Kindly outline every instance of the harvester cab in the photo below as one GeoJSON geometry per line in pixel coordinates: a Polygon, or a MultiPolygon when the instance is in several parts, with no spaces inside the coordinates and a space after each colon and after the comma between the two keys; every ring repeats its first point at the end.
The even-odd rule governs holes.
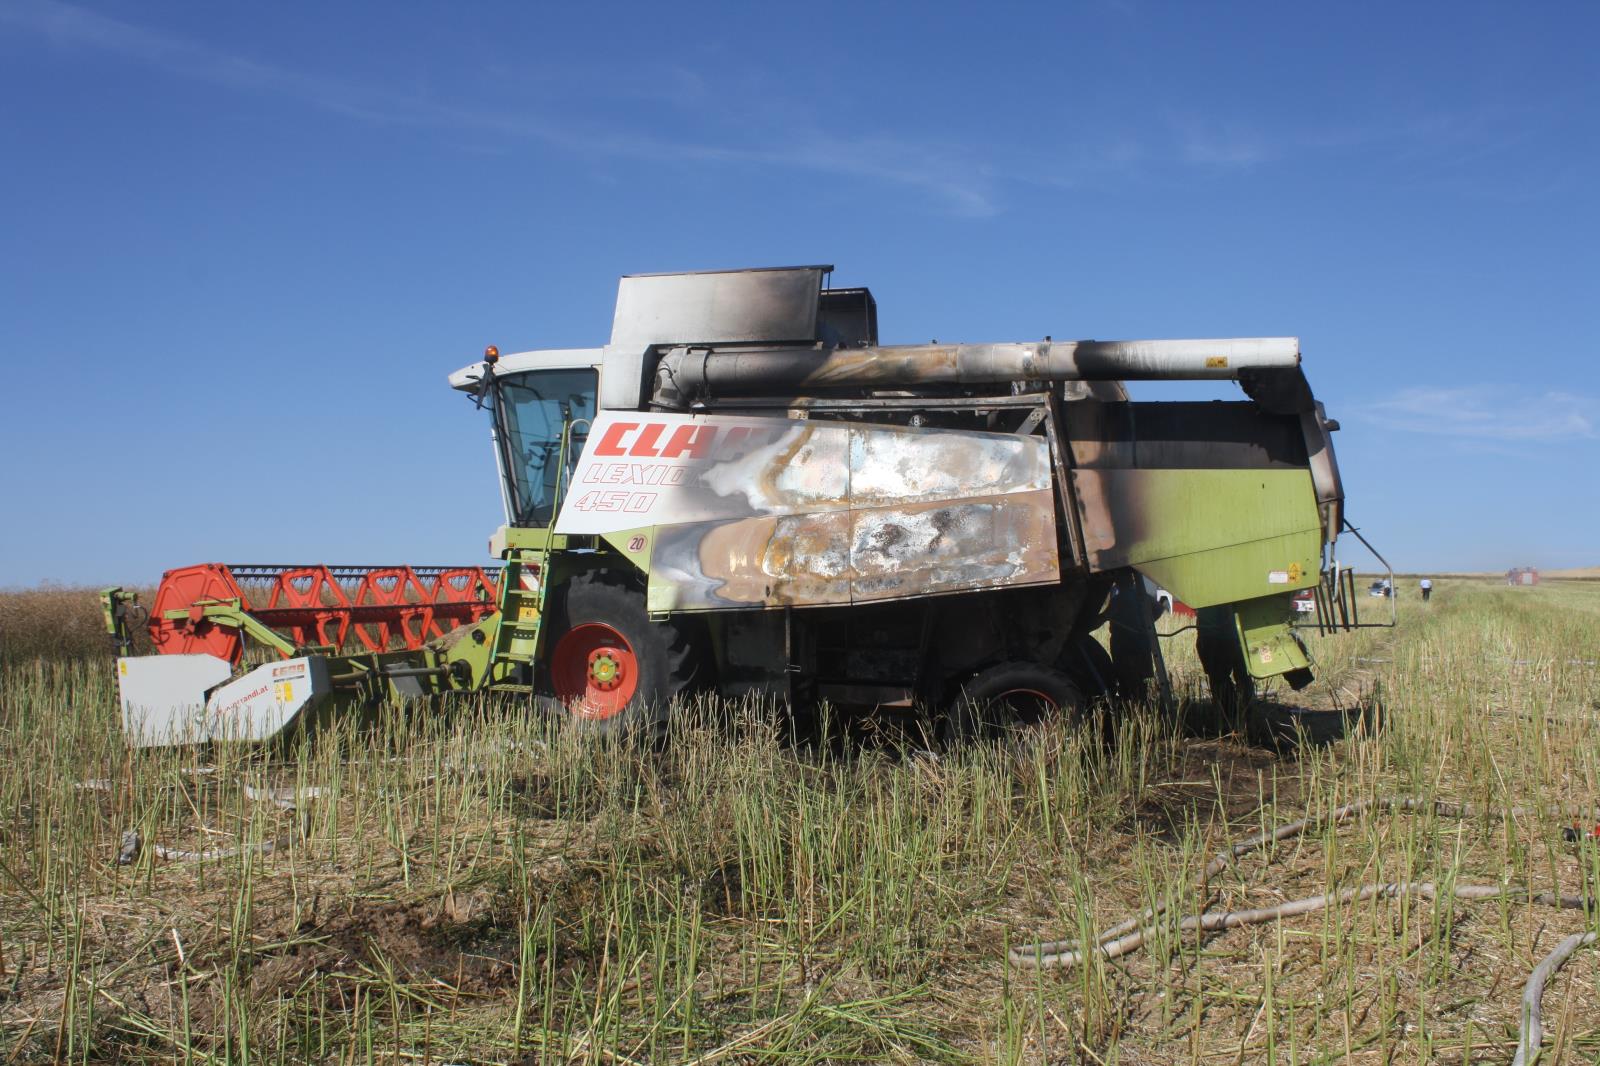
{"type": "MultiPolygon", "coordinates": [[[[1329,421],[1305,381],[1297,339],[880,345],[876,304],[867,288],[827,288],[828,266],[623,277],[608,344],[591,348],[487,354],[449,379],[488,411],[506,521],[490,539],[491,568],[192,567],[168,573],[150,608],[150,630],[168,664],[122,662],[124,716],[134,743],[165,743],[188,736],[260,738],[346,709],[419,693],[495,689],[548,699],[590,730],[658,727],[673,699],[695,692],[934,711],[940,722],[994,728],[1113,696],[1146,699],[1161,673],[1147,589],[1158,585],[1199,613],[1200,654],[1219,699],[1238,699],[1265,678],[1309,681],[1310,657],[1294,629],[1296,592],[1319,590],[1319,625],[1352,625],[1333,550],[1345,519],[1329,421]],[[1247,396],[1231,403],[1133,402],[1124,380],[1234,379],[1247,396]],[[1110,621],[1110,652],[1094,633],[1110,621]],[[251,671],[246,644],[265,656],[251,671]]],[[[118,594],[107,598],[108,626],[126,637],[128,612],[118,594]]]]}

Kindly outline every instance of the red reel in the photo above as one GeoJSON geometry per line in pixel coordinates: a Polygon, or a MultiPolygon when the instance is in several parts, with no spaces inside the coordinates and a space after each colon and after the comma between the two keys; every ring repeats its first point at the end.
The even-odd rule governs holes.
{"type": "Polygon", "coordinates": [[[245,597],[226,564],[208,563],[167,571],[151,603],[148,630],[156,649],[163,654],[209,654],[231,662],[237,662],[242,652],[242,635],[238,629],[217,624],[204,618],[201,612],[203,602],[237,600],[244,604],[245,597]],[[184,610],[186,614],[175,618],[164,617],[168,611],[184,610]]]}
{"type": "Polygon", "coordinates": [[[241,630],[203,617],[207,601],[235,601],[254,618],[299,647],[321,646],[341,653],[353,635],[361,650],[378,653],[398,646],[413,650],[459,626],[474,624],[496,611],[498,570],[476,567],[243,565],[209,563],[167,571],[150,608],[149,630],[158,651],[165,654],[207,653],[237,664],[244,650],[241,630]]]}

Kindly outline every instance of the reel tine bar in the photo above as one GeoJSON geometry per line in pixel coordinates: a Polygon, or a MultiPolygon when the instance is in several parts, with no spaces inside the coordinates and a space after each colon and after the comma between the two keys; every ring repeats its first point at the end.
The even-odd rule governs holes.
{"type": "Polygon", "coordinates": [[[156,648],[163,653],[205,652],[238,663],[243,651],[240,630],[202,615],[205,605],[234,602],[254,619],[290,638],[298,649],[318,647],[342,654],[352,639],[366,652],[382,652],[397,647],[415,650],[461,625],[471,625],[497,610],[498,567],[225,564],[213,563],[167,571],[155,598],[149,626],[156,648]]]}

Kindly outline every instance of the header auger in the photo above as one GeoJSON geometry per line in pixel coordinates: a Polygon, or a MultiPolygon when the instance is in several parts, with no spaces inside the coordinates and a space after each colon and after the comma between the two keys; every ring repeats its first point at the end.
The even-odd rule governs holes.
{"type": "MultiPolygon", "coordinates": [[[[1296,338],[879,345],[876,303],[866,288],[826,289],[829,266],[624,277],[606,346],[486,356],[450,378],[489,412],[507,522],[490,541],[499,567],[247,567],[210,564],[168,572],[147,622],[160,656],[119,659],[124,718],[131,743],[267,737],[327,715],[419,694],[492,689],[551,699],[587,729],[620,730],[658,725],[670,700],[693,691],[933,711],[944,723],[987,728],[1115,695],[1144,699],[1160,671],[1147,589],[1155,582],[1200,611],[1200,652],[1219,698],[1240,699],[1261,678],[1308,682],[1310,659],[1292,627],[1296,591],[1343,596],[1334,555],[1344,500],[1327,419],[1305,380],[1296,338]],[[1248,398],[1209,403],[1131,402],[1121,380],[1236,379],[1248,398]],[[1110,621],[1109,654],[1093,632],[1110,621]]],[[[107,624],[125,649],[133,614],[123,592],[106,593],[107,624]]]]}

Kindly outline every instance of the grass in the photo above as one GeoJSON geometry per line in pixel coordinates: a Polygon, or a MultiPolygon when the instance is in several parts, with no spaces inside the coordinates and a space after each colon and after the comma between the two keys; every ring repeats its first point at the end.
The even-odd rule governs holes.
{"type": "MultiPolygon", "coordinates": [[[[1120,718],[1112,741],[1056,727],[1009,746],[974,745],[931,754],[888,745],[801,741],[770,707],[684,708],[664,752],[584,738],[506,702],[460,704],[447,715],[396,717],[375,736],[330,736],[288,755],[239,750],[128,752],[119,742],[106,652],[21,654],[8,636],[0,683],[0,973],[0,1062],[512,1063],[1509,1061],[1522,983],[1539,957],[1596,918],[1514,904],[1379,900],[1199,938],[1158,935],[1144,952],[1063,972],[1007,967],[1007,947],[1038,938],[1086,935],[1159,900],[1195,912],[1194,875],[1226,840],[1363,797],[1400,792],[1491,806],[1600,803],[1600,586],[1552,582],[1530,589],[1442,579],[1431,603],[1401,599],[1402,627],[1315,642],[1320,680],[1294,699],[1326,713],[1367,711],[1340,741],[1257,743],[1257,733],[1194,739],[1146,709],[1120,718]],[[287,837],[288,848],[194,862],[114,861],[127,829],[184,849],[287,837]],[[245,786],[321,790],[294,812],[248,798],[245,786]]],[[[1600,847],[1565,840],[1556,821],[1395,815],[1319,832],[1245,859],[1219,879],[1218,907],[1260,906],[1372,880],[1497,881],[1592,895],[1600,884],[1600,847]]],[[[1600,954],[1589,948],[1555,978],[1547,994],[1545,1062],[1595,1062],[1600,1055],[1600,954]]],[[[1168,650],[1177,691],[1198,699],[1199,674],[1185,633],[1168,650]]],[[[42,602],[32,593],[7,595],[0,620],[42,602]]],[[[1280,738],[1300,718],[1278,715],[1280,738]]]]}

